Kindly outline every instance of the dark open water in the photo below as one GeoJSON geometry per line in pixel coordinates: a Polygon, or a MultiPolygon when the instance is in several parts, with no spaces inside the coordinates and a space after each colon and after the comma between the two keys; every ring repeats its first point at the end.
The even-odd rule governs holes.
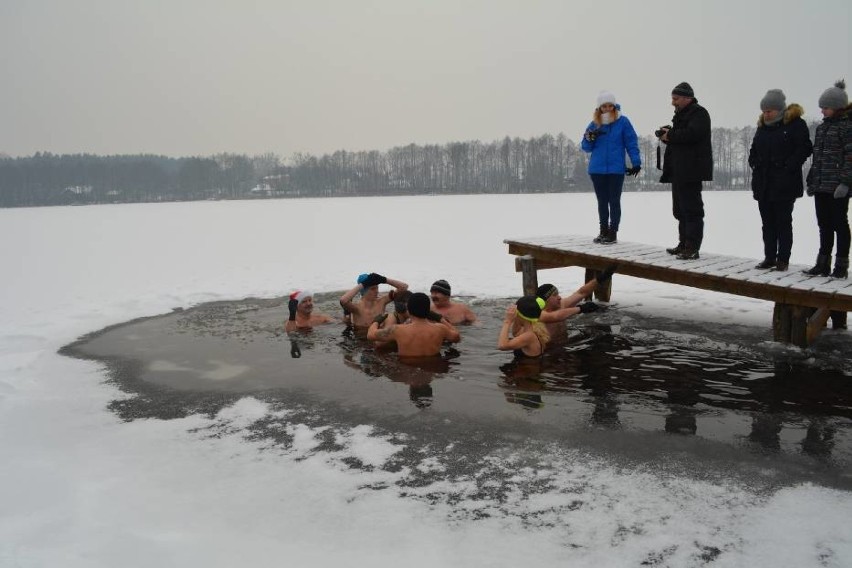
{"type": "MultiPolygon", "coordinates": [[[[630,466],[670,469],[698,477],[734,477],[751,485],[771,487],[805,481],[852,489],[852,368],[849,357],[852,333],[827,330],[812,350],[804,351],[771,343],[770,329],[702,324],[637,316],[614,308],[572,319],[565,338],[540,361],[517,362],[494,347],[507,300],[468,300],[482,320],[477,325],[461,328],[463,342],[445,349],[442,357],[415,367],[401,363],[393,353],[376,352],[364,339],[338,323],[288,337],[281,329],[287,310],[281,299],[212,303],[158,317],[133,321],[97,332],[63,349],[64,354],[105,361],[112,379],[131,397],[113,402],[112,409],[127,421],[139,418],[171,419],[197,412],[213,414],[247,394],[287,409],[290,423],[355,425],[369,423],[386,432],[404,435],[412,461],[434,451],[450,464],[448,475],[462,472],[488,451],[521,449],[535,461],[536,452],[551,452],[554,447],[606,457],[630,466]]],[[[254,425],[254,435],[286,441],[278,419],[254,425]]],[[[317,310],[338,315],[337,294],[318,295],[317,310]]]]}

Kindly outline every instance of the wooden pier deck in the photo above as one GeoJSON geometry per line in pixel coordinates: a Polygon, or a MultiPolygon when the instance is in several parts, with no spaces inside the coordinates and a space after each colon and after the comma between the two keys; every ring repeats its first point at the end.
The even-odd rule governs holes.
{"type": "MultiPolygon", "coordinates": [[[[791,266],[787,272],[754,269],[759,260],[701,252],[701,259],[689,261],[679,260],[667,253],[663,247],[631,242],[620,242],[609,245],[594,244],[589,235],[555,235],[542,237],[504,240],[511,254],[516,256],[516,271],[523,273],[524,294],[533,294],[537,285],[537,270],[572,266],[585,267],[588,281],[597,271],[616,263],[620,274],[775,302],[773,329],[775,340],[805,347],[813,342],[830,317],[837,323],[846,321],[846,312],[852,311],[852,280],[807,276],[801,272],[809,266],[791,266]]],[[[611,284],[595,293],[600,300],[609,301],[611,284]]]]}

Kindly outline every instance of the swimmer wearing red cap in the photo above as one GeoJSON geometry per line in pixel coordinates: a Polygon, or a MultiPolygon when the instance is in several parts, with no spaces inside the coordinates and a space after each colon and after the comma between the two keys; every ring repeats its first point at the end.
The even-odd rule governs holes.
{"type": "Polygon", "coordinates": [[[298,329],[310,329],[315,326],[333,322],[334,318],[325,314],[314,312],[313,297],[313,292],[306,290],[292,292],[289,297],[288,307],[289,313],[289,318],[285,325],[285,331],[289,333],[298,329]]]}

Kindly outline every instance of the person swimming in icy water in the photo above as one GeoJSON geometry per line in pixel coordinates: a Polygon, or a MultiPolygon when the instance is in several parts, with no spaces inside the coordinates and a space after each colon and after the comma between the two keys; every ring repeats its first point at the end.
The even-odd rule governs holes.
{"type": "Polygon", "coordinates": [[[430,295],[432,303],[432,310],[444,316],[448,321],[454,325],[465,323],[473,323],[477,320],[476,316],[467,305],[457,302],[451,301],[451,288],[449,283],[445,280],[441,279],[434,282],[430,288],[430,295]]]}
{"type": "Polygon", "coordinates": [[[522,296],[515,304],[508,307],[500,331],[497,346],[499,350],[508,351],[513,351],[516,358],[536,358],[542,356],[546,346],[550,340],[550,336],[545,325],[539,321],[545,300],[531,296],[522,296]]]}
{"type": "Polygon", "coordinates": [[[339,301],[344,310],[350,314],[352,326],[358,328],[368,328],[376,316],[384,313],[387,304],[393,301],[394,293],[403,291],[408,289],[408,283],[386,277],[376,273],[362,274],[358,277],[356,286],[342,295],[339,301]],[[395,288],[391,293],[379,296],[379,285],[386,283],[395,288]],[[359,302],[354,302],[354,298],[360,292],[362,296],[359,302]]]}
{"type": "Polygon", "coordinates": [[[314,311],[313,298],[313,292],[306,290],[294,291],[289,297],[288,307],[289,313],[289,318],[285,325],[285,331],[289,333],[298,329],[304,330],[313,328],[315,326],[333,322],[335,319],[328,315],[314,311]]]}
{"type": "Polygon", "coordinates": [[[412,293],[408,300],[407,307],[409,319],[406,323],[389,325],[383,328],[379,326],[387,320],[387,315],[381,314],[371,323],[367,333],[367,339],[371,341],[385,342],[396,341],[400,358],[411,357],[425,357],[439,355],[444,341],[455,343],[460,341],[461,336],[454,326],[437,314],[433,317],[430,308],[430,298],[424,293],[412,293]]]}
{"type": "Polygon", "coordinates": [[[593,302],[583,302],[584,299],[589,297],[598,286],[609,281],[618,266],[612,265],[603,270],[594,278],[587,282],[570,295],[564,298],[560,296],[558,288],[550,283],[543,284],[537,288],[536,296],[544,301],[540,318],[540,322],[545,325],[551,338],[555,340],[564,337],[566,333],[565,320],[574,315],[593,312],[600,309],[600,305],[593,302]]]}

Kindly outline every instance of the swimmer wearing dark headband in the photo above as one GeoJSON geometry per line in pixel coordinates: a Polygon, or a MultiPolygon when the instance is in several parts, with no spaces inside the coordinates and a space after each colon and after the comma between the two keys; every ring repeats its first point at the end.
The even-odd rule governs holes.
{"type": "Polygon", "coordinates": [[[587,282],[568,297],[562,298],[559,294],[559,290],[552,284],[543,284],[536,290],[536,296],[545,302],[540,319],[547,328],[548,332],[553,340],[565,336],[565,320],[572,316],[582,313],[589,313],[599,310],[600,306],[593,302],[584,302],[594,291],[599,285],[610,280],[617,267],[613,265],[608,267],[597,276],[587,282]]]}
{"type": "Polygon", "coordinates": [[[513,305],[508,307],[500,330],[497,347],[504,351],[513,351],[516,357],[525,357],[534,358],[542,356],[550,337],[545,326],[539,320],[545,300],[531,296],[523,296],[513,305]]]}

